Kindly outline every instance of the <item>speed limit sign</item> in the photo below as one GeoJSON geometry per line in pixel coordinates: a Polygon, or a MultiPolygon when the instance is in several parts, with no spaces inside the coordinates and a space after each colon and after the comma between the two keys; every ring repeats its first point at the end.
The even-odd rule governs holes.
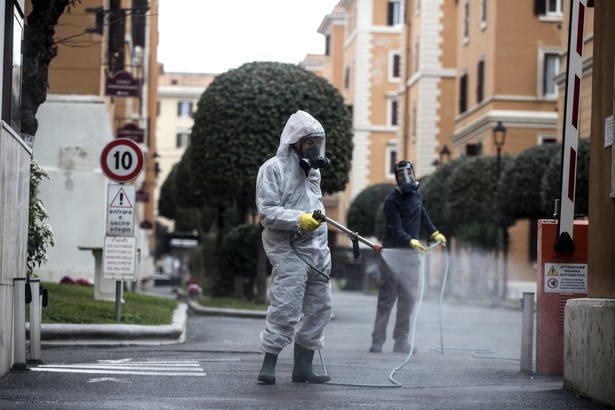
{"type": "Polygon", "coordinates": [[[106,145],[101,154],[101,165],[103,172],[108,178],[117,182],[127,182],[133,180],[142,172],[144,165],[144,156],[138,144],[129,139],[120,138],[112,141],[106,145]]]}

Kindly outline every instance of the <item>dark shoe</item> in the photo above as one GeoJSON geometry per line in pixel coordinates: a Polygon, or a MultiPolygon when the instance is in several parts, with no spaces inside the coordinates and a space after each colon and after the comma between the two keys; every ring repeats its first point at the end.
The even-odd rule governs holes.
{"type": "MultiPolygon", "coordinates": [[[[410,353],[410,344],[407,342],[398,342],[396,341],[393,348],[393,351],[399,353],[410,353]]],[[[417,351],[415,346],[412,350],[413,355],[414,355],[417,351]]]]}
{"type": "Polygon", "coordinates": [[[294,346],[294,365],[292,375],[292,382],[297,383],[305,382],[310,383],[316,383],[320,384],[329,381],[330,377],[327,375],[319,375],[313,372],[312,363],[314,354],[314,350],[307,349],[295,343],[294,346]]]}
{"type": "Polygon", "coordinates": [[[374,343],[370,346],[369,351],[371,353],[381,353],[382,351],[382,345],[375,343],[374,343]]]}
{"type": "Polygon", "coordinates": [[[275,368],[278,356],[278,355],[270,353],[266,353],[264,359],[262,367],[258,376],[257,380],[265,384],[271,385],[275,384],[276,379],[275,374],[275,368]]]}

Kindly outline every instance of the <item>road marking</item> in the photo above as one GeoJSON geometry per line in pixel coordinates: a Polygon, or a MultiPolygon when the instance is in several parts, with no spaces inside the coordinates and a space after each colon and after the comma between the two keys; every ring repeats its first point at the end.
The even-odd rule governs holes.
{"type": "Polygon", "coordinates": [[[29,368],[33,371],[46,372],[73,373],[92,374],[110,374],[162,376],[181,376],[202,377],[206,375],[198,360],[175,361],[171,362],[165,361],[142,361],[134,362],[129,359],[121,360],[100,360],[96,363],[70,364],[59,364],[43,365],[29,368]]]}
{"type": "Polygon", "coordinates": [[[131,381],[127,380],[110,377],[102,377],[98,378],[94,378],[87,381],[89,383],[103,382],[108,381],[113,382],[128,383],[132,383],[131,381]]]}

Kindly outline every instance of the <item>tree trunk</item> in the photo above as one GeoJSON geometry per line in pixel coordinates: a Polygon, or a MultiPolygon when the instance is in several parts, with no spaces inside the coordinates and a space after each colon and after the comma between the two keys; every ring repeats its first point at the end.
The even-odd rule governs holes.
{"type": "Polygon", "coordinates": [[[50,62],[57,54],[57,45],[54,41],[55,29],[59,19],[69,5],[75,5],[79,0],[32,0],[32,12],[27,16],[24,34],[22,85],[21,108],[21,133],[34,137],[37,131],[38,125],[36,114],[40,105],[46,100],[48,87],[48,70],[50,62]]]}

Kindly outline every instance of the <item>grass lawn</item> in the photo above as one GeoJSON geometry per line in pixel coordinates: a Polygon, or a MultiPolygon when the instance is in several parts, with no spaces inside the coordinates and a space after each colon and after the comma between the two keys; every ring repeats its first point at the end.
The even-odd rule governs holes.
{"type": "Polygon", "coordinates": [[[51,283],[42,283],[48,291],[48,305],[42,308],[42,323],[96,324],[127,324],[154,325],[171,324],[174,311],[178,305],[176,300],[124,291],[123,296],[125,302],[121,304],[121,322],[115,321],[115,302],[94,300],[94,287],[75,285],[51,283]]]}

